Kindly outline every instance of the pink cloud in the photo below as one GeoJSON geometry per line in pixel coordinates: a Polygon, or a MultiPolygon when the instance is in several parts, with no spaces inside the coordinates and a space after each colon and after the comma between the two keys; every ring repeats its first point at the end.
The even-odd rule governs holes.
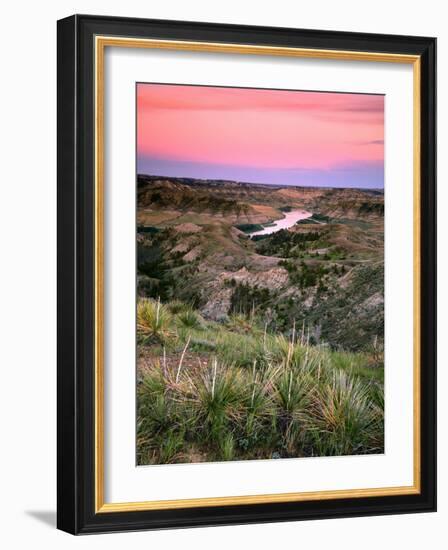
{"type": "Polygon", "coordinates": [[[139,84],[137,88],[137,154],[181,161],[275,168],[325,169],[349,163],[375,162],[384,160],[384,96],[372,95],[307,92],[190,86],[139,84]]]}

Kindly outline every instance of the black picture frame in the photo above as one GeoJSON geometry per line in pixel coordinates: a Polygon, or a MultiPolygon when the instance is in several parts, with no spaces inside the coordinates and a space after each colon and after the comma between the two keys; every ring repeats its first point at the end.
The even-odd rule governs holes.
{"type": "Polygon", "coordinates": [[[57,415],[58,419],[57,524],[59,529],[75,534],[150,529],[271,522],[436,511],[436,170],[436,38],[201,23],[77,15],[58,21],[58,128],[58,386],[57,415]],[[98,35],[286,47],[388,53],[420,56],[421,66],[421,135],[420,189],[421,243],[421,313],[420,317],[421,357],[421,405],[420,426],[421,489],[419,494],[204,507],[95,513],[95,437],[94,322],[95,298],[94,294],[95,228],[94,57],[93,52],[94,38],[98,35]]]}

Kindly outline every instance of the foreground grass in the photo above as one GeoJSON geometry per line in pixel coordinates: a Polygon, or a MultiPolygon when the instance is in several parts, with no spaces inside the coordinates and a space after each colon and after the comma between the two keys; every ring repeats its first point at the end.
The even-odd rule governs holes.
{"type": "Polygon", "coordinates": [[[303,330],[296,333],[295,326],[288,337],[267,333],[262,326],[241,316],[232,317],[227,324],[207,322],[196,312],[181,302],[173,302],[165,305],[151,300],[141,300],[138,305],[138,323],[139,347],[152,358],[139,371],[137,403],[137,426],[138,464],[150,464],[312,456],[326,456],[377,453],[383,452],[383,368],[371,368],[368,355],[332,351],[326,348],[309,346],[303,330]]]}

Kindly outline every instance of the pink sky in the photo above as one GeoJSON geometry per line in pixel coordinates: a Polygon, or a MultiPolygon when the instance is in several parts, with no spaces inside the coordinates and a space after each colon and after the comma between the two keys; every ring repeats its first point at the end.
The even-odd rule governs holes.
{"type": "Polygon", "coordinates": [[[341,186],[346,178],[347,186],[370,187],[383,187],[384,135],[384,96],[352,94],[150,84],[137,84],[137,148],[138,172],[158,175],[230,179],[303,185],[313,184],[341,186]]]}

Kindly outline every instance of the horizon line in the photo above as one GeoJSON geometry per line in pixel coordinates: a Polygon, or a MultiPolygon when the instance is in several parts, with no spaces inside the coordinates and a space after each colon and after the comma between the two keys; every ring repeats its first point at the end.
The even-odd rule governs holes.
{"type": "Polygon", "coordinates": [[[141,176],[153,178],[176,179],[194,180],[204,182],[208,182],[212,181],[217,182],[223,182],[243,184],[268,186],[282,188],[288,188],[295,187],[308,189],[306,188],[337,189],[348,189],[367,190],[384,191],[384,186],[380,187],[366,187],[348,186],[344,187],[340,186],[322,185],[310,185],[288,184],[282,184],[263,182],[254,182],[243,180],[233,180],[221,178],[200,178],[188,176],[171,176],[164,174],[155,174],[141,173],[137,172],[136,175],[137,178],[141,176]]]}

